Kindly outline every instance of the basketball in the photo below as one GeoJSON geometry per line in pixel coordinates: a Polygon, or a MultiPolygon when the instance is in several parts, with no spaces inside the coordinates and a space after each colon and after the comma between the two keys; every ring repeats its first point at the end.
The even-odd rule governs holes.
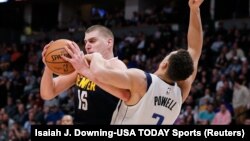
{"type": "Polygon", "coordinates": [[[72,73],[74,70],[73,66],[67,61],[65,61],[62,57],[61,59],[61,55],[63,55],[67,57],[71,57],[70,56],[66,50],[65,51],[65,46],[66,48],[68,42],[72,42],[70,40],[66,39],[59,39],[51,43],[46,52],[45,57],[45,62],[48,67],[55,73],[53,74],[62,75],[66,75],[72,73]]]}

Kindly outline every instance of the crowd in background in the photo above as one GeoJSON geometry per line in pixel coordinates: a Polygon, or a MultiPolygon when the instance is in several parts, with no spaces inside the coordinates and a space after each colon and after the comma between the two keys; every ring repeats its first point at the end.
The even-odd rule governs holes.
{"type": "MultiPolygon", "coordinates": [[[[238,28],[225,29],[222,22],[217,28],[207,26],[204,22],[204,38],[202,55],[200,61],[197,75],[189,96],[183,105],[181,113],[175,123],[177,125],[231,125],[250,124],[250,61],[250,35],[249,28],[238,29],[238,28]]],[[[32,42],[18,44],[16,43],[0,43],[0,137],[0,141],[4,141],[7,138],[12,141],[17,140],[28,140],[29,138],[32,124],[61,124],[61,120],[64,115],[73,115],[73,108],[74,102],[73,100],[74,88],[69,89],[56,98],[50,101],[45,101],[41,99],[39,89],[41,76],[44,66],[41,57],[42,50],[45,44],[49,43],[49,40],[40,40],[32,42]]],[[[116,48],[115,51],[119,58],[130,68],[139,68],[149,72],[154,72],[156,69],[160,60],[168,53],[172,50],[178,48],[187,48],[187,39],[185,30],[174,31],[169,25],[161,24],[156,32],[151,35],[146,35],[144,32],[136,33],[132,31],[128,34],[115,39],[116,48]]],[[[135,25],[140,29],[140,24],[135,25]]],[[[139,22],[135,19],[135,23],[139,22]]]]}

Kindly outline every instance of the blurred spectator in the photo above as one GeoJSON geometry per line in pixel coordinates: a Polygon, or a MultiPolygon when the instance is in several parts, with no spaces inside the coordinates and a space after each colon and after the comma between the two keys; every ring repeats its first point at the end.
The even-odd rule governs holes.
{"type": "Polygon", "coordinates": [[[226,68],[225,73],[225,74],[229,74],[233,72],[236,72],[234,73],[239,74],[241,70],[241,66],[240,59],[236,56],[234,56],[231,60],[229,66],[226,68]]]}
{"type": "Polygon", "coordinates": [[[205,88],[205,92],[204,96],[199,99],[198,102],[199,112],[206,110],[207,108],[208,103],[213,103],[214,100],[212,96],[213,95],[210,90],[209,88],[205,88]]]}
{"type": "Polygon", "coordinates": [[[242,79],[236,79],[234,85],[233,93],[233,97],[232,102],[234,110],[236,121],[237,124],[243,124],[246,117],[247,106],[250,102],[250,94],[248,88],[246,86],[242,85],[242,79]]]}
{"type": "Polygon", "coordinates": [[[197,124],[204,125],[210,125],[213,120],[215,115],[214,108],[212,103],[207,103],[206,110],[199,112],[197,123],[197,124]]]}
{"type": "Polygon", "coordinates": [[[246,120],[245,118],[244,125],[250,125],[250,118],[247,118],[246,120]]]}
{"type": "Polygon", "coordinates": [[[21,99],[24,94],[24,86],[26,85],[26,81],[24,77],[22,75],[20,71],[21,70],[19,70],[15,68],[15,69],[12,70],[12,76],[10,85],[10,89],[9,89],[11,93],[11,98],[12,96],[15,100],[17,99],[21,99]]]}
{"type": "Polygon", "coordinates": [[[28,115],[28,120],[24,123],[23,127],[26,131],[27,129],[27,131],[30,135],[31,131],[31,126],[36,124],[35,119],[34,115],[35,117],[35,115],[33,110],[31,110],[33,109],[29,110],[28,115]]]}
{"type": "Polygon", "coordinates": [[[60,124],[63,125],[73,125],[73,117],[70,115],[64,115],[61,120],[60,124]]]}
{"type": "MultiPolygon", "coordinates": [[[[0,137],[0,141],[7,141],[8,139],[8,130],[9,132],[8,128],[8,124],[6,122],[0,122],[0,137]]],[[[1,121],[1,112],[0,114],[0,121],[1,121]]]]}
{"type": "Polygon", "coordinates": [[[227,80],[228,81],[224,81],[224,84],[222,88],[224,93],[222,97],[223,101],[228,104],[231,104],[232,103],[233,91],[233,87],[231,81],[227,80]]]}
{"type": "Polygon", "coordinates": [[[8,114],[3,111],[0,113],[2,116],[1,122],[2,121],[4,124],[5,122],[9,130],[15,123],[15,121],[11,118],[10,118],[8,114]]]}
{"type": "Polygon", "coordinates": [[[239,48],[238,43],[239,42],[234,42],[232,45],[232,46],[227,54],[226,53],[227,59],[229,59],[230,61],[231,58],[236,57],[240,59],[245,58],[245,54],[241,48],[239,48]]]}
{"type": "Polygon", "coordinates": [[[224,43],[224,42],[221,35],[218,35],[217,38],[217,40],[212,43],[211,48],[211,49],[214,53],[219,54],[220,49],[223,47],[224,43]]]}
{"type": "Polygon", "coordinates": [[[225,104],[223,103],[221,103],[220,106],[220,111],[218,111],[215,115],[214,119],[212,120],[211,125],[227,125],[231,124],[232,120],[232,117],[228,109],[227,109],[225,104]]]}
{"type": "Polygon", "coordinates": [[[13,119],[19,124],[22,126],[24,125],[24,124],[28,119],[28,112],[27,111],[24,103],[18,102],[17,106],[18,110],[18,112],[14,117],[13,119]]]}
{"type": "Polygon", "coordinates": [[[226,55],[228,48],[227,50],[227,46],[223,46],[222,49],[222,50],[219,55],[220,56],[217,56],[215,63],[215,67],[220,70],[221,70],[221,73],[224,73],[225,70],[228,65],[228,58],[227,60],[226,55]]]}
{"type": "Polygon", "coordinates": [[[17,112],[17,108],[14,102],[12,97],[10,96],[8,96],[7,100],[7,104],[4,108],[5,111],[12,119],[14,116],[17,112]]]}
{"type": "Polygon", "coordinates": [[[181,114],[181,117],[185,125],[191,125],[195,124],[195,116],[194,115],[196,114],[194,110],[193,110],[191,105],[187,105],[185,109],[181,114]]]}
{"type": "Polygon", "coordinates": [[[53,124],[57,124],[59,120],[63,117],[64,113],[63,112],[59,107],[59,105],[55,104],[51,105],[50,105],[48,113],[46,119],[45,117],[45,122],[49,125],[53,124]]]}

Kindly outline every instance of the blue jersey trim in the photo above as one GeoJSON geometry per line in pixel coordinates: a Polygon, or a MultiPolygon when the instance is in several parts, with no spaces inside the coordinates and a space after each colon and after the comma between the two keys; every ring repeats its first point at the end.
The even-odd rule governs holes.
{"type": "Polygon", "coordinates": [[[148,91],[150,84],[151,86],[152,80],[152,78],[150,74],[145,72],[146,77],[147,81],[147,89],[148,91]]]}

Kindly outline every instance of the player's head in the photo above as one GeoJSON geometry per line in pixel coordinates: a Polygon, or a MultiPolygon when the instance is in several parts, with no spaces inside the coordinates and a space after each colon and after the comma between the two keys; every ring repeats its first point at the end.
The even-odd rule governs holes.
{"type": "Polygon", "coordinates": [[[61,125],[73,125],[73,117],[70,115],[64,115],[61,120],[61,125]]]}
{"type": "Polygon", "coordinates": [[[105,59],[108,55],[110,58],[110,54],[114,55],[113,54],[114,36],[111,30],[104,26],[100,25],[94,25],[90,27],[85,31],[85,39],[84,37],[85,49],[87,53],[89,53],[98,52],[102,54],[105,59]]]}
{"type": "Polygon", "coordinates": [[[172,52],[165,57],[161,64],[166,64],[166,70],[165,72],[168,77],[169,78],[174,81],[179,81],[187,79],[193,72],[194,70],[193,61],[190,55],[187,50],[182,49],[178,49],[180,50],[174,51],[172,52]]]}

